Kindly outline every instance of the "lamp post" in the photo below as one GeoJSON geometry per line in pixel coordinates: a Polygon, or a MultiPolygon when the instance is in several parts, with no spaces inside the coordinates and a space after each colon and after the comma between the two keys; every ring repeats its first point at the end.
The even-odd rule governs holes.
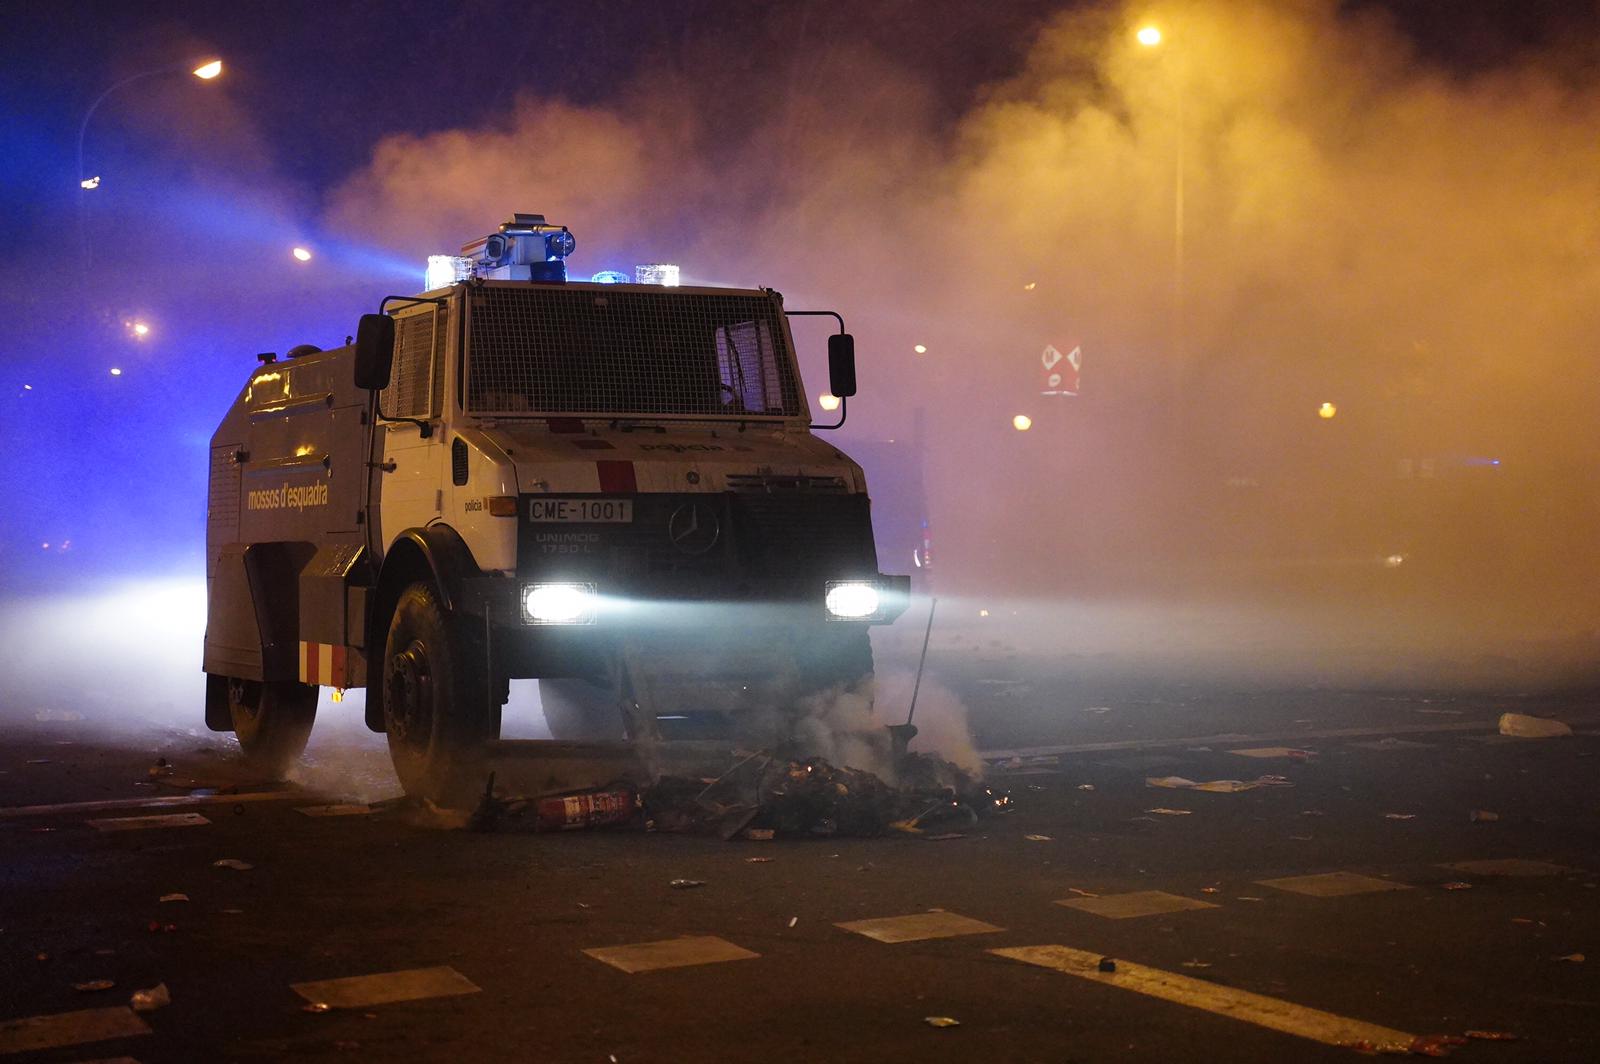
{"type": "Polygon", "coordinates": [[[1171,76],[1175,125],[1173,219],[1172,232],[1173,253],[1171,327],[1172,374],[1171,378],[1172,398],[1175,407],[1174,430],[1178,438],[1173,441],[1181,448],[1184,422],[1184,386],[1186,375],[1185,315],[1186,311],[1185,256],[1185,123],[1184,107],[1183,49],[1169,40],[1160,27],[1149,23],[1136,31],[1136,41],[1146,49],[1166,49],[1170,54],[1171,76]]]}
{"type": "Polygon", "coordinates": [[[97,174],[93,179],[86,176],[84,170],[84,146],[86,132],[91,118],[103,101],[119,89],[134,82],[155,76],[185,71],[199,79],[209,81],[218,77],[222,71],[222,62],[218,59],[208,61],[192,69],[185,64],[166,66],[131,75],[116,82],[105,90],[92,102],[81,121],[77,144],[77,168],[80,188],[87,191],[97,188],[101,180],[97,174]]]}

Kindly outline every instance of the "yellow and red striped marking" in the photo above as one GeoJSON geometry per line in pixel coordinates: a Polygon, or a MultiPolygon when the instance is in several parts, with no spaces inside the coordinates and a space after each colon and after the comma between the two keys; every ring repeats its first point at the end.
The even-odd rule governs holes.
{"type": "Polygon", "coordinates": [[[342,688],[349,688],[348,655],[346,646],[301,641],[299,645],[299,680],[303,683],[342,688]]]}

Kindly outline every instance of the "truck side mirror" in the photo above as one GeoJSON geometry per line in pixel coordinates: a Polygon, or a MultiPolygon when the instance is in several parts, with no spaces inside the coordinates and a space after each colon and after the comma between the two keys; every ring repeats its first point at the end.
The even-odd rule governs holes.
{"type": "Polygon", "coordinates": [[[385,314],[366,314],[361,316],[357,331],[354,374],[357,387],[368,390],[380,390],[389,386],[392,370],[395,340],[395,323],[393,318],[385,314]]]}
{"type": "Polygon", "coordinates": [[[857,394],[857,386],[853,336],[847,333],[831,334],[828,339],[828,357],[830,393],[840,398],[847,398],[857,394]]]}

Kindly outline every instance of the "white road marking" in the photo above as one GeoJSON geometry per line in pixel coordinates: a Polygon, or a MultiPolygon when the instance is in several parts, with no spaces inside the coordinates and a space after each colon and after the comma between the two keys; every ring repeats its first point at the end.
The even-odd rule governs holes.
{"type": "Polygon", "coordinates": [[[290,989],[309,1002],[325,1004],[332,1008],[359,1008],[382,1004],[438,997],[463,995],[480,992],[480,988],[452,967],[438,966],[352,977],[292,984],[290,989]]]}
{"type": "Polygon", "coordinates": [[[1339,871],[1326,873],[1296,876],[1257,881],[1258,884],[1289,892],[1318,897],[1332,897],[1412,889],[1408,884],[1348,872],[1339,871]]]}
{"type": "Polygon", "coordinates": [[[715,936],[685,936],[674,939],[609,947],[590,948],[582,950],[585,955],[629,974],[755,958],[760,955],[715,936]]]}
{"type": "Polygon", "coordinates": [[[993,949],[989,953],[1228,1017],[1333,1046],[1369,1045],[1378,1051],[1405,1052],[1418,1039],[1416,1035],[1233,988],[1117,959],[1115,972],[1098,971],[1101,954],[1059,945],[993,949]]]}
{"type": "Polygon", "coordinates": [[[953,937],[975,934],[1000,932],[1005,929],[978,920],[947,912],[928,912],[903,916],[871,919],[836,923],[836,927],[886,943],[895,943],[953,937]]]}
{"type": "Polygon", "coordinates": [[[120,1006],[42,1015],[0,1022],[0,1054],[10,1054],[148,1034],[153,1033],[145,1021],[126,1006],[120,1006]]]}
{"type": "Polygon", "coordinates": [[[1571,868],[1541,861],[1510,858],[1512,859],[1472,860],[1441,865],[1456,871],[1488,876],[1528,877],[1553,876],[1575,871],[1571,868]]]}
{"type": "Polygon", "coordinates": [[[117,818],[88,819],[86,823],[103,832],[197,826],[209,825],[211,821],[199,813],[179,813],[117,818]]]}
{"type": "Polygon", "coordinates": [[[254,792],[228,795],[222,794],[201,796],[185,795],[143,798],[136,797],[69,803],[0,808],[0,819],[124,809],[156,809],[214,805],[229,805],[238,803],[300,799],[308,797],[304,792],[276,791],[272,792],[254,792]]]}
{"type": "Polygon", "coordinates": [[[1302,757],[1316,753],[1302,748],[1292,748],[1280,746],[1237,749],[1231,749],[1226,752],[1234,755],[1262,759],[1293,759],[1297,756],[1302,757]]]}
{"type": "Polygon", "coordinates": [[[1087,897],[1080,897],[1058,900],[1055,904],[1112,919],[1125,919],[1183,911],[1218,908],[1215,904],[1155,890],[1143,891],[1087,897]]]}
{"type": "Polygon", "coordinates": [[[1318,739],[1336,739],[1409,734],[1431,734],[1497,731],[1499,721],[1495,720],[1410,724],[1270,732],[1254,734],[1226,733],[1184,737],[1126,740],[981,751],[979,756],[987,762],[1054,756],[1065,754],[1178,747],[1243,745],[1318,739]]]}

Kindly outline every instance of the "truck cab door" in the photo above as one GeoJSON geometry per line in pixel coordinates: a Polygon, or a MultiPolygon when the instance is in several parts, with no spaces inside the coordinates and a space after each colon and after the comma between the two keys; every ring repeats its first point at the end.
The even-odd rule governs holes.
{"type": "Polygon", "coordinates": [[[385,470],[379,504],[379,541],[383,550],[407,528],[425,526],[439,518],[444,504],[444,433],[441,425],[447,309],[426,304],[397,313],[394,364],[389,386],[380,393],[379,410],[386,418],[411,418],[430,424],[431,433],[426,439],[416,423],[379,420],[376,458],[385,470]]]}

